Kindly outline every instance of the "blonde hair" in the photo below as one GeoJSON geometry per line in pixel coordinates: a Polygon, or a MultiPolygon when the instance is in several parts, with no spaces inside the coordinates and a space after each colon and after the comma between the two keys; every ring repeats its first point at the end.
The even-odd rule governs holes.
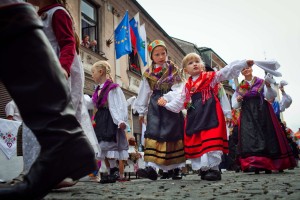
{"type": "Polygon", "coordinates": [[[93,64],[92,69],[94,68],[94,69],[98,71],[100,70],[104,70],[106,75],[106,78],[111,79],[113,81],[111,74],[111,68],[110,64],[106,61],[100,60],[102,61],[99,61],[93,64]]]}
{"type": "Polygon", "coordinates": [[[205,64],[202,59],[201,56],[195,53],[190,53],[188,54],[183,58],[182,63],[182,68],[185,68],[191,60],[200,60],[200,64],[204,66],[205,66],[205,64]]]}

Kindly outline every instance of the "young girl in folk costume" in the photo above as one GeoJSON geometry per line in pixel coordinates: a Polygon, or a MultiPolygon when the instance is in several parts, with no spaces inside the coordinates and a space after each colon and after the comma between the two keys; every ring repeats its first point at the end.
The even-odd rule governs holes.
{"type": "Polygon", "coordinates": [[[200,170],[201,179],[211,181],[221,180],[221,175],[219,171],[219,164],[222,162],[222,153],[228,153],[228,145],[225,120],[220,103],[217,97],[217,83],[237,77],[242,69],[247,66],[251,66],[254,61],[236,61],[216,72],[204,72],[201,68],[205,65],[199,55],[195,53],[191,53],[186,55],[182,62],[182,65],[186,73],[190,75],[182,94],[178,96],[177,106],[174,106],[174,112],[183,109],[183,104],[188,109],[186,118],[184,140],[186,158],[191,160],[193,170],[200,170]]]}
{"type": "MultiPolygon", "coordinates": [[[[222,83],[217,83],[214,89],[214,90],[220,102],[221,106],[225,119],[226,123],[226,127],[227,139],[229,139],[229,126],[232,118],[231,111],[231,106],[225,90],[222,83]]],[[[227,154],[223,154],[222,157],[222,161],[219,166],[220,170],[225,169],[227,169],[228,161],[228,156],[227,154]]],[[[205,67],[203,67],[203,69],[205,72],[209,72],[210,71],[214,72],[215,70],[212,68],[206,63],[205,62],[205,67]]]]}
{"type": "Polygon", "coordinates": [[[144,137],[145,137],[145,145],[144,158],[147,167],[144,169],[139,169],[137,172],[140,177],[144,177],[153,180],[157,180],[157,174],[156,169],[158,168],[164,171],[162,178],[168,178],[168,171],[173,171],[172,179],[181,179],[179,172],[181,167],[185,166],[185,161],[183,145],[183,124],[184,122],[182,113],[175,113],[168,110],[173,106],[175,97],[179,95],[184,85],[179,68],[171,61],[167,61],[167,49],[165,43],[160,40],[155,40],[149,44],[148,48],[152,62],[151,66],[144,72],[137,99],[136,99],[135,107],[140,116],[140,121],[144,123],[144,116],[147,111],[147,125],[144,137]]]}
{"type": "Polygon", "coordinates": [[[121,181],[124,179],[124,172],[122,167],[119,175],[116,160],[122,161],[127,160],[129,156],[128,151],[128,144],[127,139],[125,133],[126,124],[128,119],[128,115],[127,102],[123,93],[121,89],[118,84],[113,83],[111,79],[109,74],[111,69],[109,63],[105,61],[98,61],[93,65],[91,70],[93,79],[98,85],[93,95],[92,100],[94,105],[97,109],[94,120],[96,124],[95,127],[95,132],[98,140],[100,144],[101,151],[100,158],[103,160],[108,159],[110,169],[109,172],[109,176],[103,177],[99,183],[110,183],[115,182],[119,177],[121,181]]]}
{"type": "Polygon", "coordinates": [[[271,170],[281,170],[295,166],[295,161],[293,157],[292,151],[282,130],[271,105],[264,99],[266,95],[270,99],[271,88],[264,87],[265,85],[265,81],[252,75],[252,67],[247,67],[242,70],[242,74],[245,78],[238,86],[232,98],[232,104],[234,108],[241,108],[239,127],[239,142],[238,147],[240,159],[239,160],[243,171],[254,171],[258,174],[262,170],[267,173],[271,173],[271,170]]]}
{"type": "MultiPolygon", "coordinates": [[[[84,76],[83,67],[79,55],[78,56],[79,50],[78,48],[79,44],[78,38],[74,30],[72,18],[69,12],[66,8],[66,0],[28,0],[29,3],[39,7],[38,13],[42,21],[44,26],[43,30],[56,54],[58,57],[62,67],[61,69],[68,81],[71,94],[72,103],[75,110],[75,116],[80,123],[91,144],[94,148],[95,154],[99,154],[100,150],[98,144],[84,100],[83,94],[84,82],[84,76]]],[[[32,151],[32,146],[39,146],[32,134],[28,134],[24,133],[24,136],[28,142],[24,144],[24,149],[29,153],[24,156],[24,166],[28,166],[28,170],[35,158],[37,157],[38,151],[34,150],[35,152],[32,151]],[[26,160],[26,155],[29,157],[26,160]]],[[[74,185],[75,181],[69,184],[65,183],[57,187],[61,187],[74,185]]]]}

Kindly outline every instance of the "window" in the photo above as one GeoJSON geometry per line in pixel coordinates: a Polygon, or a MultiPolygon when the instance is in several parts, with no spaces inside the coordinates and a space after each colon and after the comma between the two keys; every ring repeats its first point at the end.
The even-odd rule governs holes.
{"type": "Polygon", "coordinates": [[[81,31],[82,35],[81,40],[82,38],[82,41],[85,36],[89,36],[89,40],[87,45],[82,45],[96,52],[100,52],[98,50],[99,39],[98,41],[98,24],[97,7],[93,4],[86,0],[82,0],[81,3],[81,31]]]}
{"type": "Polygon", "coordinates": [[[142,75],[141,72],[140,64],[139,60],[138,53],[133,49],[131,53],[129,55],[129,71],[130,71],[136,74],[141,76],[142,75]]]}

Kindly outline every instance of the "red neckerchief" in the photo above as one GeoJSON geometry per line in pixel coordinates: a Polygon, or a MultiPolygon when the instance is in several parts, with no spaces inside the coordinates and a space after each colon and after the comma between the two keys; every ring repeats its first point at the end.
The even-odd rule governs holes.
{"type": "MultiPolygon", "coordinates": [[[[196,81],[192,81],[192,77],[189,77],[186,84],[186,96],[188,97],[187,100],[190,101],[190,96],[191,96],[195,93],[201,92],[202,94],[202,102],[204,103],[207,99],[211,97],[211,92],[210,94],[211,89],[210,85],[212,81],[215,76],[216,72],[201,72],[199,76],[196,81]]],[[[214,86],[214,94],[216,94],[215,91],[217,87],[218,89],[218,85],[217,83],[215,87],[214,86]]]]}

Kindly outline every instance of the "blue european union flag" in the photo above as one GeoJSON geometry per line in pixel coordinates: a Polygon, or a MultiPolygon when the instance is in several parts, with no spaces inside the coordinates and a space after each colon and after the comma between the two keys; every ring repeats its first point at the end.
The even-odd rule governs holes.
{"type": "Polygon", "coordinates": [[[115,30],[114,33],[115,37],[115,41],[116,59],[118,59],[123,55],[130,54],[132,51],[132,47],[130,35],[130,28],[128,15],[128,11],[127,10],[122,20],[115,30]]]}

